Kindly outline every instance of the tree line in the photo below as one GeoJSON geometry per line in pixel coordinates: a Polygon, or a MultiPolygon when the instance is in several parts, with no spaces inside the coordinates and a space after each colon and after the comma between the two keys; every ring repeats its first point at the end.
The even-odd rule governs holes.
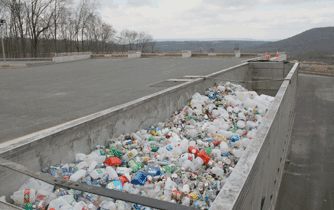
{"type": "MultiPolygon", "coordinates": [[[[48,57],[61,52],[78,52],[91,51],[94,53],[107,53],[132,51],[155,52],[155,43],[152,36],[146,32],[139,32],[125,29],[118,33],[112,25],[103,21],[99,13],[99,3],[95,0],[81,0],[75,3],[71,0],[0,0],[0,19],[4,19],[7,23],[1,26],[4,38],[5,52],[8,57],[48,57]]],[[[2,55],[2,47],[0,52],[2,55]]]]}

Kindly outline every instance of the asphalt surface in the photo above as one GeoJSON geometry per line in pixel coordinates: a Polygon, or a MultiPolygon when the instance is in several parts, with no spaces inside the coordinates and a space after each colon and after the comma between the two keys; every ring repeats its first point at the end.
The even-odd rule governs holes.
{"type": "Polygon", "coordinates": [[[143,58],[140,59],[125,59],[121,60],[105,59],[95,59],[29,68],[13,69],[4,69],[0,70],[0,143],[15,138],[41,130],[78,118],[122,104],[155,92],[165,89],[164,85],[160,85],[150,86],[167,79],[176,79],[186,75],[206,75],[238,64],[249,58],[193,58],[189,59],[143,58]]]}
{"type": "Polygon", "coordinates": [[[295,120],[291,138],[290,149],[288,155],[290,162],[285,164],[284,172],[276,206],[276,210],[329,210],[334,209],[334,77],[328,77],[299,74],[298,83],[298,90],[295,120]]]}

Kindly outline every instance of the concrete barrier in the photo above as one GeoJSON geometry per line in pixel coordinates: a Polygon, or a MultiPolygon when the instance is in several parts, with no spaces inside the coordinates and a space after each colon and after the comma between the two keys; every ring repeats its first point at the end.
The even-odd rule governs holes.
{"type": "Polygon", "coordinates": [[[74,61],[82,60],[86,60],[91,58],[91,53],[88,54],[76,55],[61,56],[53,57],[53,59],[52,60],[57,63],[67,62],[74,61]]]}
{"type": "Polygon", "coordinates": [[[240,58],[241,55],[240,50],[235,50],[234,53],[236,58],[240,58]]]}
{"type": "Polygon", "coordinates": [[[137,52],[133,51],[129,51],[128,54],[128,58],[141,58],[141,52],[139,51],[137,52]]]}
{"type": "MultiPolygon", "coordinates": [[[[251,90],[253,75],[256,71],[255,66],[251,69],[249,63],[244,63],[233,67],[219,71],[202,78],[198,78],[118,106],[47,129],[15,139],[0,144],[0,157],[19,163],[35,170],[40,170],[44,167],[60,163],[71,162],[75,161],[75,154],[79,152],[88,153],[98,144],[105,145],[108,139],[116,137],[124,133],[130,133],[165,120],[169,118],[171,113],[183,107],[194,93],[198,92],[203,94],[206,88],[211,87],[219,81],[230,81],[239,83],[251,90]]],[[[289,73],[278,90],[277,96],[270,110],[264,119],[264,124],[259,130],[251,145],[247,149],[216,199],[211,209],[250,209],[249,207],[268,209],[274,205],[282,173],[287,148],[289,141],[294,112],[294,107],[297,83],[297,63],[289,73]],[[279,174],[276,168],[280,169],[279,174]]],[[[0,194],[8,196],[15,190],[19,188],[28,177],[19,173],[0,167],[0,194]]],[[[282,63],[268,62],[266,68],[272,70],[281,68],[282,63]]]]}
{"type": "Polygon", "coordinates": [[[192,52],[187,50],[182,50],[182,58],[190,58],[192,56],[192,52]]]}

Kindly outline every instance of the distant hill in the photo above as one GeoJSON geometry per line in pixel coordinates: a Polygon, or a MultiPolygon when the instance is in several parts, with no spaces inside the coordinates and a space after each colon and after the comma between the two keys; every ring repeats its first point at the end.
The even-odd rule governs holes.
{"type": "Polygon", "coordinates": [[[156,42],[155,47],[158,51],[163,52],[177,52],[183,50],[190,50],[196,53],[197,52],[233,52],[234,47],[235,49],[235,44],[239,44],[239,48],[244,49],[242,48],[247,48],[265,43],[266,43],[266,41],[244,40],[217,40],[213,41],[164,41],[156,42]]]}
{"type": "Polygon", "coordinates": [[[300,54],[304,54],[310,52],[316,53],[318,51],[334,51],[334,27],[324,27],[322,28],[314,28],[301,33],[289,38],[274,42],[270,42],[263,44],[247,48],[241,51],[256,52],[268,52],[285,51],[289,55],[296,54],[294,55],[300,54]]]}
{"type": "Polygon", "coordinates": [[[291,60],[308,61],[317,62],[321,62],[326,63],[330,65],[334,65],[334,52],[333,50],[331,51],[314,51],[308,52],[301,54],[292,54],[288,56],[288,59],[291,60]]]}

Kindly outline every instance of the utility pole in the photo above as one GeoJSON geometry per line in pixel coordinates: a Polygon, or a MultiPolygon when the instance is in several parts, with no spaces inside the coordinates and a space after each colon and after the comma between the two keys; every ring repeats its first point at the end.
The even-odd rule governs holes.
{"type": "Polygon", "coordinates": [[[4,36],[3,31],[3,27],[2,26],[7,22],[5,20],[1,19],[0,20],[1,32],[2,36],[1,34],[2,42],[2,48],[3,52],[4,64],[6,64],[6,59],[4,46],[3,37],[4,36]]]}

